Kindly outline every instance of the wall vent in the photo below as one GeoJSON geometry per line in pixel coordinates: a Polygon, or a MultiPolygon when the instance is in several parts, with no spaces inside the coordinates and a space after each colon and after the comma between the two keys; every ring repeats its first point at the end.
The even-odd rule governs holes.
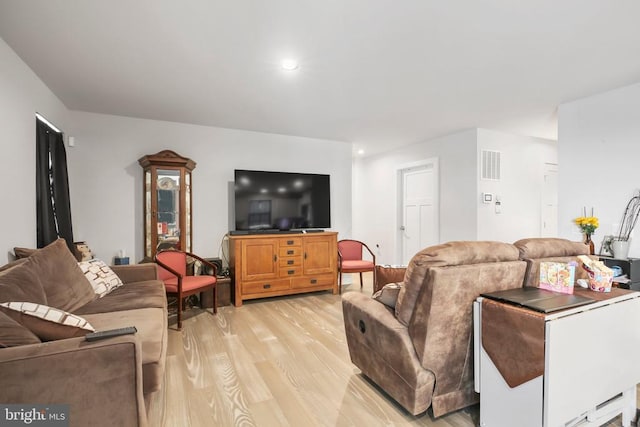
{"type": "Polygon", "coordinates": [[[501,153],[497,151],[483,150],[481,152],[481,179],[486,180],[492,180],[496,181],[501,179],[501,153]]]}

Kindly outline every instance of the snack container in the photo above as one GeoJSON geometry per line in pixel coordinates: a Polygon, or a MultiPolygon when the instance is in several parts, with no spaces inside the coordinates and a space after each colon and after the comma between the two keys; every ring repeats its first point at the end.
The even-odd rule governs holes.
{"type": "Polygon", "coordinates": [[[589,271],[587,270],[589,278],[589,286],[591,290],[599,292],[610,292],[611,290],[613,278],[613,274],[608,272],[602,271],[589,271]]]}
{"type": "Polygon", "coordinates": [[[605,265],[603,262],[592,259],[584,255],[579,255],[578,259],[582,264],[582,266],[589,276],[589,288],[594,291],[599,292],[610,292],[611,290],[614,274],[613,270],[605,265]]]}

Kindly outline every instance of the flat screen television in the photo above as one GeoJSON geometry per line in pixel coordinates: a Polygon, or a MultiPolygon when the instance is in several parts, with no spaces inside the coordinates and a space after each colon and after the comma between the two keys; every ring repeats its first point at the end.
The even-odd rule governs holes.
{"type": "Polygon", "coordinates": [[[253,231],[276,230],[319,229],[331,227],[330,212],[330,176],[319,174],[279,172],[244,170],[235,170],[234,192],[235,196],[235,225],[236,231],[253,231]]]}

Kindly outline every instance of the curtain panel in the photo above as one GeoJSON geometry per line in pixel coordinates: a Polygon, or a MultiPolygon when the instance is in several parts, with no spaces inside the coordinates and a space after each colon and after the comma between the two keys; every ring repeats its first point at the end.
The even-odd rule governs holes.
{"type": "Polygon", "coordinates": [[[73,236],[71,214],[67,168],[66,152],[64,147],[63,134],[54,130],[41,120],[36,119],[36,189],[37,211],[37,247],[41,248],[54,241],[59,237],[64,238],[71,252],[75,255],[76,253],[73,236]]]}

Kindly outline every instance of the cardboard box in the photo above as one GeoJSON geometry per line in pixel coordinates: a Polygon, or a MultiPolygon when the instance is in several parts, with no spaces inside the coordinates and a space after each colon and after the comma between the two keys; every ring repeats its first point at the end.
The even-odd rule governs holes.
{"type": "Polygon", "coordinates": [[[540,288],[572,295],[575,281],[575,263],[541,262],[540,265],[540,277],[539,288],[540,288]]]}

